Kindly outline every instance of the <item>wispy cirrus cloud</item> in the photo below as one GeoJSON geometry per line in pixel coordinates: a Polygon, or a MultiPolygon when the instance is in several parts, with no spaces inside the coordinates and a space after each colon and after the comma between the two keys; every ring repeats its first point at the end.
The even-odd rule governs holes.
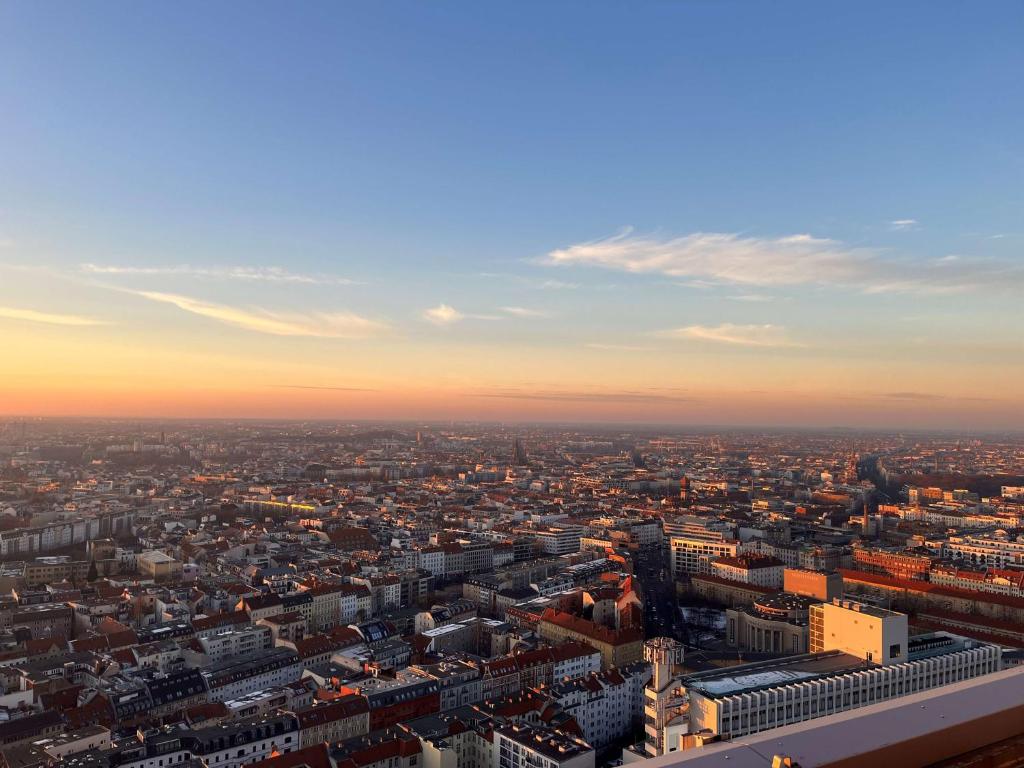
{"type": "Polygon", "coordinates": [[[693,402],[695,398],[687,396],[649,390],[600,391],[546,390],[529,390],[507,389],[468,393],[472,397],[520,400],[534,400],[558,402],[621,403],[652,403],[693,402]]]}
{"type": "Polygon", "coordinates": [[[178,276],[258,282],[307,284],[314,285],[353,285],[358,283],[347,278],[330,275],[297,273],[278,266],[225,266],[203,267],[185,264],[161,266],[103,265],[86,263],[79,266],[82,272],[94,275],[119,276],[178,276]]]}
{"type": "Polygon", "coordinates": [[[487,314],[465,313],[445,303],[423,310],[422,317],[426,321],[439,326],[446,326],[455,324],[468,319],[475,320],[494,321],[501,320],[502,316],[487,314]]]}
{"type": "Polygon", "coordinates": [[[243,308],[209,302],[181,295],[147,291],[132,291],[137,295],[153,301],[172,305],[184,311],[211,319],[233,327],[269,335],[356,339],[380,335],[386,328],[385,324],[348,312],[313,312],[301,314],[280,312],[259,308],[243,308]]]}
{"type": "Polygon", "coordinates": [[[292,384],[269,384],[268,387],[273,388],[304,390],[353,392],[379,392],[380,390],[368,388],[337,386],[323,386],[292,384]]]}
{"type": "Polygon", "coordinates": [[[0,318],[10,319],[45,324],[65,326],[95,326],[108,324],[106,321],[90,317],[71,314],[54,313],[14,307],[0,306],[0,318]]]}
{"type": "Polygon", "coordinates": [[[503,312],[510,315],[522,318],[543,318],[550,317],[550,312],[543,310],[531,308],[515,306],[507,306],[498,308],[503,312]]]}
{"type": "Polygon", "coordinates": [[[920,402],[924,403],[940,401],[947,401],[990,402],[992,398],[980,397],[963,397],[952,395],[911,391],[900,391],[898,392],[881,393],[879,397],[896,400],[912,402],[920,402]]]}
{"type": "Polygon", "coordinates": [[[929,401],[946,399],[946,396],[931,393],[927,393],[907,391],[882,393],[880,397],[899,400],[922,401],[929,401]]]}
{"type": "Polygon", "coordinates": [[[753,303],[765,303],[773,301],[775,297],[765,294],[760,294],[748,293],[746,294],[731,295],[726,297],[730,300],[735,301],[753,303]]]}
{"type": "Polygon", "coordinates": [[[872,293],[890,292],[944,294],[983,289],[1019,289],[1024,283],[1024,264],[980,258],[937,259],[925,260],[892,257],[874,249],[849,246],[839,241],[802,234],[774,238],[752,237],[729,233],[698,233],[671,238],[635,235],[629,229],[612,237],[578,244],[551,251],[541,262],[550,266],[589,266],[630,273],[666,275],[691,287],[726,284],[756,287],[815,285],[847,288],[872,293]]]}
{"type": "Polygon", "coordinates": [[[787,336],[785,327],[769,324],[742,324],[724,323],[716,326],[692,325],[659,332],[655,335],[663,338],[695,340],[750,347],[791,347],[802,346],[787,336]]]}
{"type": "Polygon", "coordinates": [[[579,283],[565,281],[554,279],[541,279],[510,273],[488,272],[479,272],[476,277],[499,279],[504,282],[510,281],[532,289],[548,291],[557,290],[574,290],[581,287],[579,283]]]}
{"type": "Polygon", "coordinates": [[[898,231],[901,230],[908,230],[918,228],[919,222],[915,219],[908,218],[904,219],[898,219],[890,222],[890,229],[898,231]]]}

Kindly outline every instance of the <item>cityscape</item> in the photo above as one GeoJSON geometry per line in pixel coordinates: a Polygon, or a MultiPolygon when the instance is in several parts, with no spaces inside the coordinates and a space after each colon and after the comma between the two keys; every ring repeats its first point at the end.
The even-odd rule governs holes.
{"type": "Polygon", "coordinates": [[[3,0],[0,12],[0,768],[1024,768],[1024,4],[1019,0],[828,3],[800,0],[256,1],[3,0]]]}
{"type": "MultiPolygon", "coordinates": [[[[63,764],[101,768],[144,768],[156,764],[293,766],[502,768],[621,765],[678,753],[714,766],[724,747],[800,724],[807,731],[854,728],[881,708],[937,706],[1012,680],[1020,694],[1018,667],[1024,660],[1024,540],[1013,533],[1024,527],[1024,437],[859,432],[659,430],[545,425],[78,420],[8,419],[0,435],[0,626],[4,760],[13,768],[63,764]]],[[[865,737],[844,744],[849,758],[900,746],[865,737]]],[[[793,764],[817,765],[821,749],[794,742],[793,764]]],[[[955,724],[931,722],[932,736],[955,724]]]]}

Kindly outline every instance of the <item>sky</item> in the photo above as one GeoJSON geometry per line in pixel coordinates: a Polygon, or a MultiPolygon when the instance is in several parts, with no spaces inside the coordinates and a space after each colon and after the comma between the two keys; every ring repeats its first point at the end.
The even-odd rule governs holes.
{"type": "Polygon", "coordinates": [[[19,0],[0,4],[0,415],[517,420],[983,429],[1024,429],[1024,7],[1020,2],[694,2],[44,3],[19,0]]]}

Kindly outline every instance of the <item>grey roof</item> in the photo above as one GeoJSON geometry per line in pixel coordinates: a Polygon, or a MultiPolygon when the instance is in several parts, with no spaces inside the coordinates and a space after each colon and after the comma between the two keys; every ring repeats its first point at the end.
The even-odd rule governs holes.
{"type": "MultiPolygon", "coordinates": [[[[952,749],[957,753],[978,748],[1013,734],[985,733],[986,728],[973,730],[980,743],[971,745],[943,738],[943,733],[951,728],[993,718],[1024,706],[1024,668],[1017,667],[919,693],[790,726],[764,731],[755,735],[652,759],[643,763],[646,768],[768,768],[774,755],[788,755],[795,763],[808,768],[864,758],[867,765],[871,753],[912,740],[929,752],[921,755],[921,764],[928,764],[951,757],[942,751],[952,749]]],[[[1020,731],[1019,721],[1008,723],[1010,730],[1020,731]]]]}

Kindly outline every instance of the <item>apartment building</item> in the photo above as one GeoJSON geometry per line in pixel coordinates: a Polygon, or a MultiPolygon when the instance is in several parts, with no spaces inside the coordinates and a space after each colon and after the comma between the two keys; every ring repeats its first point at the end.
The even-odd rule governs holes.
{"type": "Polygon", "coordinates": [[[770,556],[742,555],[736,557],[726,556],[719,557],[711,562],[711,575],[746,584],[777,589],[782,587],[785,565],[782,561],[770,556]]]}
{"type": "Polygon", "coordinates": [[[637,662],[626,666],[563,681],[557,681],[544,690],[545,694],[561,706],[564,711],[575,719],[581,730],[584,740],[596,749],[602,749],[630,734],[640,723],[643,713],[645,687],[651,678],[651,666],[645,662],[637,662]]]}
{"type": "Polygon", "coordinates": [[[643,632],[635,628],[613,629],[556,609],[548,608],[544,612],[538,626],[539,635],[549,642],[558,643],[573,641],[590,645],[601,653],[602,668],[619,667],[641,660],[643,649],[643,632]]]}
{"type": "Polygon", "coordinates": [[[325,742],[330,743],[351,739],[369,733],[369,706],[365,697],[358,695],[346,695],[331,702],[321,703],[294,711],[298,721],[300,733],[300,746],[305,747],[325,742]]]}
{"type": "Polygon", "coordinates": [[[951,536],[943,547],[944,554],[952,559],[969,563],[973,565],[982,565],[995,568],[1024,567],[1024,542],[996,536],[967,535],[965,536],[951,536]]]}
{"type": "Polygon", "coordinates": [[[705,535],[672,536],[670,540],[671,563],[673,575],[677,578],[685,574],[711,573],[711,561],[720,557],[729,557],[734,558],[743,550],[740,542],[728,539],[722,534],[709,533],[705,535]]]}
{"type": "Polygon", "coordinates": [[[531,534],[541,552],[550,555],[562,555],[580,551],[580,540],[584,531],[582,527],[573,525],[551,526],[546,529],[532,531],[531,534]]]}
{"type": "Polygon", "coordinates": [[[537,726],[521,724],[500,726],[494,730],[494,768],[595,768],[595,751],[583,740],[557,731],[537,726]]]}
{"type": "Polygon", "coordinates": [[[298,680],[302,673],[302,663],[295,651],[283,648],[276,648],[248,657],[228,657],[218,664],[213,664],[202,670],[210,692],[210,699],[214,701],[222,701],[239,698],[249,693],[276,686],[282,685],[298,680]]]}
{"type": "Polygon", "coordinates": [[[270,650],[274,645],[272,634],[269,627],[261,625],[248,626],[238,629],[229,629],[210,636],[206,636],[197,638],[209,663],[217,664],[229,658],[243,656],[253,656],[263,651],[270,650]]]}

